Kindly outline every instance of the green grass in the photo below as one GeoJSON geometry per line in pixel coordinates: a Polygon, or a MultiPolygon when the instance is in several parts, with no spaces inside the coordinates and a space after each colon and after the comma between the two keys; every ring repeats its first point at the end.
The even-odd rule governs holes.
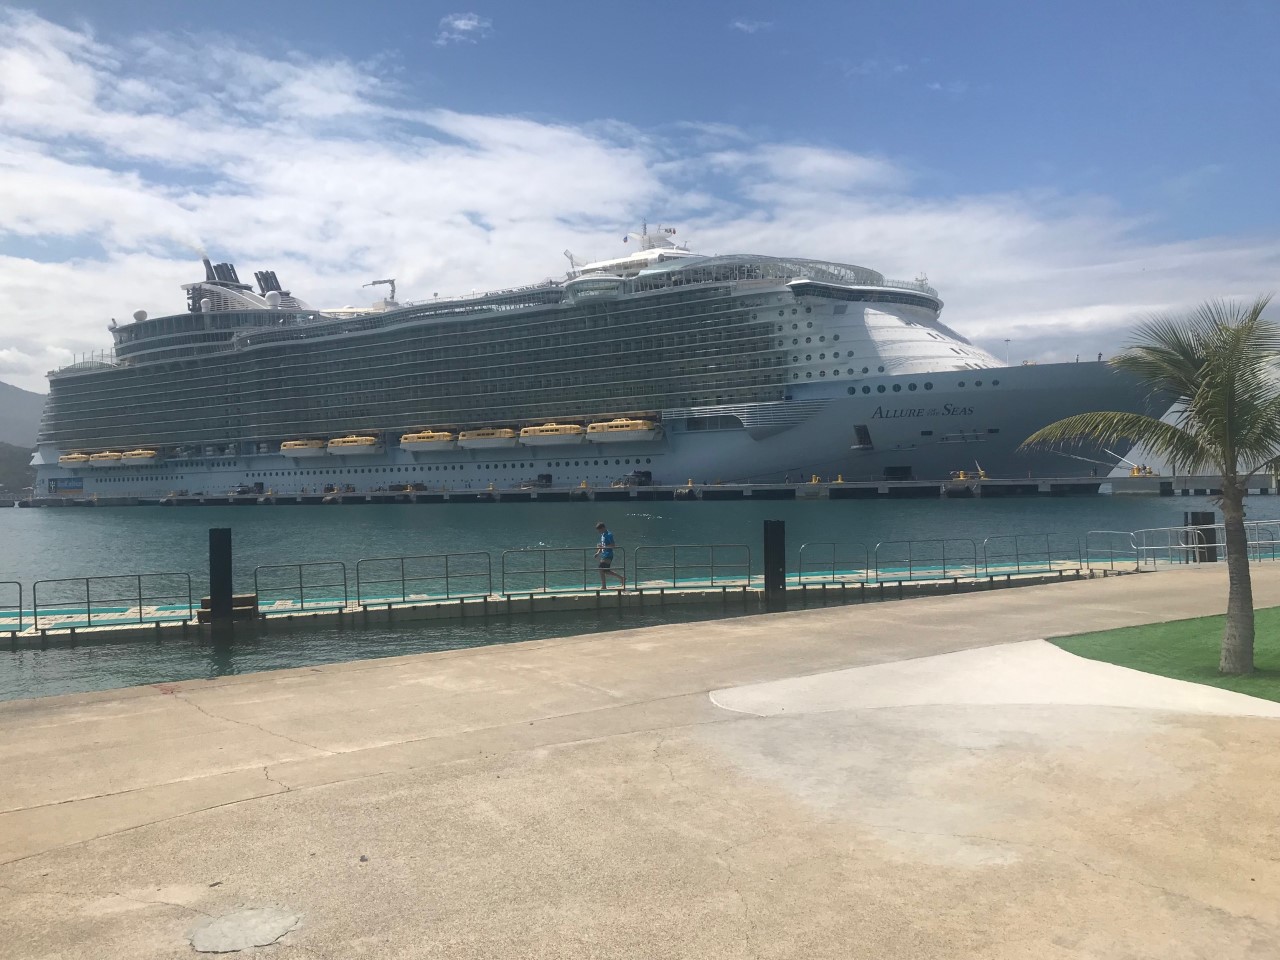
{"type": "Polygon", "coordinates": [[[1256,610],[1255,673],[1244,677],[1219,675],[1217,668],[1225,617],[1214,616],[1056,638],[1052,642],[1068,652],[1084,657],[1176,679],[1210,685],[1273,701],[1280,701],[1280,607],[1256,610]]]}

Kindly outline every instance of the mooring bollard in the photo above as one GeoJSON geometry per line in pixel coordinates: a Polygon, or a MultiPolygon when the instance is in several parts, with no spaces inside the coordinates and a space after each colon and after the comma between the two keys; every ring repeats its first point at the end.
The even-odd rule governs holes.
{"type": "Polygon", "coordinates": [[[233,603],[232,568],[232,541],[230,528],[209,528],[209,561],[210,617],[211,621],[230,621],[232,617],[233,603]]]}
{"type": "Polygon", "coordinates": [[[787,610],[786,583],[785,537],[785,522],[781,520],[765,520],[763,534],[763,564],[765,595],[765,607],[767,612],[778,612],[787,610]]]}

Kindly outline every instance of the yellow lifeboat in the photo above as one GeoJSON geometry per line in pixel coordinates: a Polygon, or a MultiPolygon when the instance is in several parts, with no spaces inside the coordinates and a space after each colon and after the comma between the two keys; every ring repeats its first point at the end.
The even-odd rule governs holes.
{"type": "Polygon", "coordinates": [[[111,451],[105,451],[93,454],[89,458],[89,465],[94,467],[120,466],[124,456],[119,452],[111,451]]]}
{"type": "Polygon", "coordinates": [[[70,468],[81,468],[89,465],[91,457],[85,454],[74,453],[61,455],[58,460],[59,467],[70,468]]]}
{"type": "Polygon", "coordinates": [[[284,457],[295,458],[318,457],[326,454],[326,444],[324,440],[314,439],[287,440],[280,445],[280,452],[284,457]]]}
{"type": "Polygon", "coordinates": [[[457,436],[453,432],[445,431],[421,431],[403,434],[400,439],[400,447],[411,452],[430,452],[451,450],[456,446],[457,436]]]}
{"type": "Polygon", "coordinates": [[[158,455],[157,451],[149,449],[137,449],[125,452],[122,456],[122,462],[127,465],[145,465],[155,463],[158,459],[158,455]]]}
{"type": "Polygon", "coordinates": [[[465,449],[485,449],[509,447],[515,446],[519,441],[519,437],[515,430],[507,428],[487,428],[461,432],[458,437],[458,445],[465,449]]]}
{"type": "Polygon", "coordinates": [[[587,439],[596,443],[650,441],[658,436],[659,426],[655,421],[624,418],[619,418],[611,420],[593,423],[587,427],[587,439]]]}
{"type": "Polygon", "coordinates": [[[381,453],[380,446],[377,437],[369,436],[348,435],[344,437],[331,439],[327,444],[328,453],[346,456],[357,455],[367,455],[381,453]]]}
{"type": "Polygon", "coordinates": [[[519,439],[521,444],[533,446],[542,445],[557,445],[576,444],[584,442],[586,438],[586,431],[582,426],[575,424],[565,424],[549,423],[543,425],[526,427],[520,430],[519,439]]]}

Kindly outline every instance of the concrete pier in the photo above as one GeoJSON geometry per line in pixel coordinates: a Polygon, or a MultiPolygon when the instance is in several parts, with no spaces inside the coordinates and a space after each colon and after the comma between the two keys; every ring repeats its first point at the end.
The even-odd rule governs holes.
{"type": "MultiPolygon", "coordinates": [[[[1046,636],[1214,613],[1225,603],[1225,568],[1207,567],[895,603],[840,607],[0,704],[0,914],[8,957],[163,958],[266,942],[276,957],[688,957],[907,958],[1262,957],[1280,940],[1280,839],[1277,835],[1277,704],[1084,661],[1037,642],[1046,636]]],[[[1280,568],[1255,566],[1257,605],[1280,605],[1280,568]]]]}

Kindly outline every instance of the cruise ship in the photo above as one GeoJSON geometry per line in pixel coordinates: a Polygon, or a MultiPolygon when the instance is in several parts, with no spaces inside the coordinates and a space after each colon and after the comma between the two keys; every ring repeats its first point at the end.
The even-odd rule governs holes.
{"type": "Polygon", "coordinates": [[[231,264],[203,261],[204,279],[184,285],[185,311],[111,326],[113,350],[53,372],[36,450],[37,496],[153,496],[238,492],[313,493],[337,490],[508,488],[523,485],[600,486],[634,474],[660,484],[945,478],[959,470],[981,470],[991,477],[1106,475],[1116,459],[1100,451],[1024,452],[1017,447],[1032,431],[1063,416],[1095,409],[1159,412],[1134,383],[1101,362],[1007,366],[941,322],[942,300],[924,278],[895,282],[868,267],[762,255],[700,255],[677,243],[672,228],[630,235],[624,255],[582,264],[571,256],[567,277],[483,294],[402,304],[391,296],[368,309],[316,310],[283,288],[273,271],[261,271],[246,285],[231,264]]]}

